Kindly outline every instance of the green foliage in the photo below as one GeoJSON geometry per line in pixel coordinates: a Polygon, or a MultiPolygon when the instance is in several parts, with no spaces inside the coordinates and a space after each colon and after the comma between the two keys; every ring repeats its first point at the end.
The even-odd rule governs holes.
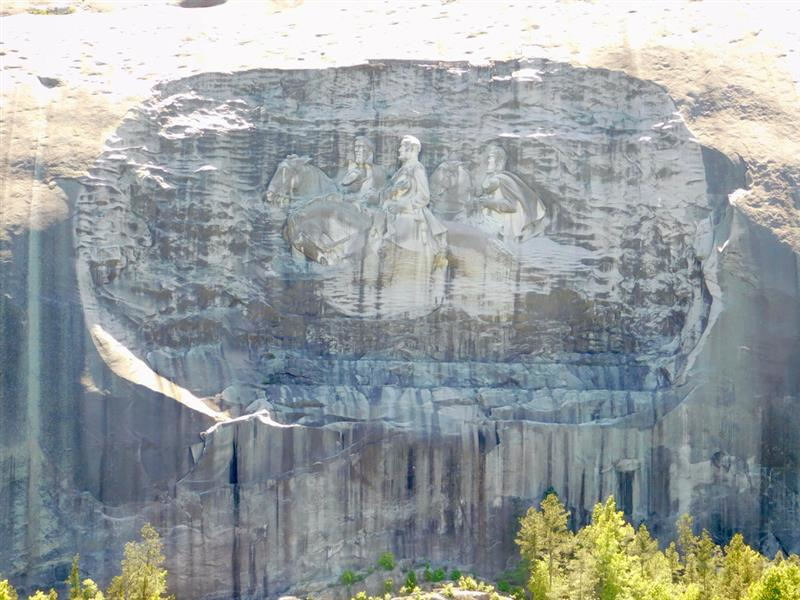
{"type": "MultiPolygon", "coordinates": [[[[693,520],[685,515],[677,522],[678,540],[663,551],[643,524],[635,531],[617,508],[613,497],[595,506],[590,524],[573,535],[567,528],[568,513],[555,494],[548,494],[540,505],[541,511],[532,507],[521,520],[516,541],[528,570],[527,586],[533,600],[800,600],[800,558],[794,555],[784,560],[780,553],[772,563],[747,545],[741,535],[736,534],[724,548],[720,548],[705,530],[695,535],[693,520]]],[[[507,579],[499,584],[506,593],[507,579]]]]}
{"type": "Polygon", "coordinates": [[[527,597],[525,591],[522,587],[516,587],[512,588],[510,592],[511,597],[517,600],[527,600],[527,597]]]}
{"type": "Polygon", "coordinates": [[[162,566],[165,558],[162,553],[162,543],[156,530],[149,524],[145,524],[141,531],[142,542],[130,542],[126,544],[122,564],[122,573],[112,579],[108,592],[108,600],[160,600],[166,597],[166,584],[167,572],[162,566]]]}
{"type": "Polygon", "coordinates": [[[471,576],[461,576],[458,581],[457,587],[463,590],[483,592],[489,594],[493,593],[495,591],[494,587],[471,576]]]}
{"type": "Polygon", "coordinates": [[[351,600],[391,600],[391,594],[384,594],[384,596],[370,596],[364,591],[359,591],[355,596],[351,597],[351,600]]]}
{"type": "Polygon", "coordinates": [[[104,595],[97,585],[93,580],[88,578],[81,582],[79,571],[79,556],[77,553],[73,558],[70,574],[66,582],[68,588],[69,600],[104,600],[104,595]]]}
{"type": "Polygon", "coordinates": [[[548,571],[547,563],[542,560],[536,560],[532,571],[528,587],[534,600],[546,600],[551,597],[550,575],[548,571]]]}
{"type": "Polygon", "coordinates": [[[444,581],[446,577],[446,573],[444,569],[440,568],[432,570],[429,564],[424,569],[423,577],[426,582],[436,583],[444,581]]]}
{"type": "Polygon", "coordinates": [[[501,581],[508,583],[508,593],[515,587],[524,587],[527,583],[530,566],[528,562],[524,560],[519,560],[513,568],[508,569],[497,575],[498,589],[500,589],[499,585],[501,581]]]}
{"type": "Polygon", "coordinates": [[[72,561],[71,571],[68,580],[66,581],[68,588],[69,600],[82,600],[83,597],[82,588],[79,571],[79,554],[75,554],[72,561]]]}
{"type": "Polygon", "coordinates": [[[414,570],[410,570],[407,574],[405,580],[404,587],[410,590],[412,590],[417,587],[418,583],[416,573],[414,570]]]}
{"type": "Polygon", "coordinates": [[[560,566],[564,555],[568,553],[573,542],[573,537],[567,526],[569,515],[554,491],[546,494],[540,505],[541,511],[531,507],[520,521],[520,529],[515,541],[520,548],[522,559],[533,566],[529,586],[536,597],[546,598],[557,585],[558,581],[564,575],[560,566]],[[533,592],[534,587],[539,592],[533,592]]]}
{"type": "Polygon", "coordinates": [[[409,594],[419,597],[421,594],[421,589],[416,585],[412,587],[402,586],[399,591],[401,595],[409,595],[409,594]]]}
{"type": "Polygon", "coordinates": [[[392,552],[385,552],[381,554],[377,562],[378,566],[384,570],[389,571],[394,570],[396,565],[395,558],[392,552]]]}
{"type": "Polygon", "coordinates": [[[478,584],[477,581],[470,576],[463,576],[458,579],[457,587],[463,590],[472,591],[477,591],[478,584]]]}
{"type": "Polygon", "coordinates": [[[104,600],[104,596],[102,592],[97,585],[92,579],[88,578],[82,582],[83,589],[82,592],[82,600],[104,600]]]}
{"type": "MultiPolygon", "coordinates": [[[[461,590],[484,593],[489,600],[501,600],[500,593],[513,596],[515,600],[800,600],[800,557],[778,555],[771,561],[747,545],[741,533],[734,535],[725,547],[719,547],[706,529],[695,535],[693,519],[684,515],[677,523],[678,539],[663,550],[644,525],[634,530],[617,508],[613,497],[595,506],[590,524],[574,534],[567,527],[569,513],[554,493],[547,493],[538,510],[532,507],[520,520],[520,529],[516,539],[522,558],[515,568],[502,573],[498,578],[497,589],[473,576],[465,576],[456,568],[448,574],[461,590]]],[[[164,560],[161,541],[155,529],[146,524],[141,531],[141,541],[126,544],[121,574],[114,578],[105,597],[92,579],[80,580],[78,554],[74,557],[67,585],[70,600],[165,600],[167,572],[162,567],[164,560]]],[[[399,593],[421,600],[432,596],[418,587],[417,572],[409,570],[399,593]]],[[[383,596],[370,596],[363,590],[350,600],[391,600],[395,585],[394,579],[386,578],[383,584],[383,596]]],[[[432,569],[428,563],[424,570],[424,579],[432,584],[444,581],[446,573],[444,568],[432,569]]],[[[7,580],[0,580],[0,600],[19,600],[17,593],[7,580]]],[[[377,567],[387,571],[397,568],[393,553],[385,552],[378,558],[377,567]]],[[[341,574],[340,583],[349,587],[366,577],[348,569],[341,574]]],[[[452,582],[433,590],[449,600],[455,598],[457,591],[452,582]]],[[[52,588],[48,593],[38,591],[27,600],[59,600],[52,588]]]]}
{"type": "Polygon", "coordinates": [[[773,565],[766,569],[758,581],[749,589],[746,600],[800,600],[800,566],[797,561],[789,559],[773,565]]]}
{"type": "Polygon", "coordinates": [[[8,580],[0,580],[0,600],[18,600],[18,596],[16,591],[13,587],[8,580]]]}
{"type": "Polygon", "coordinates": [[[682,592],[681,591],[680,600],[702,600],[703,596],[700,588],[697,584],[689,583],[682,592]]]}
{"type": "Polygon", "coordinates": [[[47,594],[40,590],[37,590],[33,595],[28,597],[28,600],[57,600],[58,598],[57,592],[51,588],[47,594]]]}
{"type": "Polygon", "coordinates": [[[632,564],[630,557],[625,551],[625,547],[634,537],[633,529],[624,519],[623,511],[617,511],[615,500],[611,497],[603,504],[595,505],[591,523],[587,528],[587,534],[594,561],[594,574],[596,578],[595,591],[599,600],[614,600],[623,595],[623,591],[626,586],[625,578],[629,574],[632,564]]]}
{"type": "Polygon", "coordinates": [[[765,559],[745,543],[742,535],[737,532],[725,548],[719,578],[718,595],[729,600],[744,600],[750,588],[761,576],[764,570],[765,559]]]}

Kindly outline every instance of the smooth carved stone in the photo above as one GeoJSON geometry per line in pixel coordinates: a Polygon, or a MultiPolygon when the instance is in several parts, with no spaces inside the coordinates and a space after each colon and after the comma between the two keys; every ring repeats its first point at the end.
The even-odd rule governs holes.
{"type": "Polygon", "coordinates": [[[651,358],[675,377],[701,335],[710,309],[694,257],[708,254],[707,242],[695,249],[693,233],[708,217],[701,153],[668,102],[645,85],[635,93],[650,100],[621,111],[614,86],[629,86],[628,81],[585,88],[571,71],[546,71],[546,85],[495,79],[479,68],[458,76],[444,69],[433,87],[409,87],[422,73],[406,66],[381,69],[389,78],[373,89],[364,70],[348,70],[348,87],[373,90],[369,106],[378,106],[388,120],[376,122],[370,108],[348,95],[331,95],[328,74],[286,73],[278,86],[269,71],[259,75],[230,102],[231,83],[215,83],[200,97],[181,82],[170,85],[119,130],[118,139],[100,159],[78,202],[76,234],[80,265],[88,265],[98,319],[134,346],[171,345],[177,358],[162,367],[165,375],[183,378],[181,351],[190,335],[193,344],[209,348],[204,357],[233,364],[205,371],[218,374],[220,388],[201,388],[213,394],[231,384],[223,373],[259,371],[261,355],[305,352],[307,330],[316,336],[313,347],[320,353],[388,355],[402,347],[418,357],[503,361],[545,354],[626,352],[651,358]],[[442,330],[423,337],[400,323],[436,313],[442,330]],[[546,86],[559,90],[580,86],[584,94],[561,97],[554,117],[546,86]],[[451,84],[470,91],[470,104],[462,107],[449,94],[451,84]],[[398,143],[407,131],[419,132],[419,146],[409,139],[398,157],[398,143]],[[597,103],[592,123],[582,121],[588,101],[597,103]],[[400,89],[418,90],[397,104],[390,103],[400,89]],[[96,226],[99,205],[114,223],[96,226]],[[336,98],[333,105],[320,104],[321,97],[336,98]],[[300,88],[305,105],[293,102],[300,88]],[[204,130],[184,124],[209,123],[204,130]]]}
{"type": "Polygon", "coordinates": [[[299,157],[295,155],[290,155],[279,164],[266,191],[266,199],[268,203],[280,206],[286,206],[298,200],[318,197],[337,192],[336,184],[329,179],[325,173],[310,163],[310,157],[299,157]]]}
{"type": "Polygon", "coordinates": [[[496,144],[488,145],[481,170],[482,182],[477,197],[473,196],[473,179],[463,162],[452,160],[441,163],[434,173],[434,206],[424,166],[419,161],[421,144],[413,135],[402,138],[398,154],[401,165],[386,185],[384,169],[373,164],[374,147],[364,135],[355,138],[352,157],[339,180],[340,195],[329,191],[336,185],[306,159],[292,156],[281,162],[267,188],[267,200],[280,206],[290,205],[284,232],[292,248],[305,258],[327,267],[350,259],[352,266],[326,277],[322,292],[329,305],[348,316],[370,316],[423,315],[446,301],[442,290],[444,267],[450,261],[454,304],[472,315],[498,316],[512,308],[509,300],[513,295],[515,248],[508,246],[541,234],[547,224],[546,209],[539,195],[515,174],[505,170],[506,152],[496,144]],[[494,299],[475,297],[476,290],[491,290],[494,299]],[[355,279],[362,283],[357,293],[348,293],[347,289],[355,279]],[[434,211],[448,220],[442,222],[434,215],[434,211]],[[500,246],[492,240],[500,240],[507,246],[500,246]],[[471,270],[472,265],[482,265],[478,270],[471,270]]]}
{"type": "Polygon", "coordinates": [[[291,246],[307,258],[324,266],[336,264],[345,258],[362,252],[365,248],[372,221],[371,216],[354,204],[347,202],[340,195],[315,199],[302,205],[291,212],[287,219],[285,232],[291,246]]]}
{"type": "Polygon", "coordinates": [[[266,196],[268,202],[289,207],[284,233],[292,248],[306,258],[327,268],[349,259],[349,265],[325,277],[322,292],[329,305],[345,315],[368,317],[405,315],[422,316],[442,304],[446,261],[447,229],[429,210],[430,194],[425,168],[418,160],[421,144],[413,135],[402,138],[398,153],[401,165],[387,184],[382,167],[373,165],[374,150],[367,138],[360,136],[354,140],[353,157],[339,181],[340,193],[328,193],[335,184],[305,158],[289,157],[280,164],[268,186],[266,196]],[[351,284],[355,279],[362,284],[356,288],[351,284]]]}
{"type": "Polygon", "coordinates": [[[473,182],[467,166],[464,162],[456,160],[450,160],[441,162],[430,177],[431,196],[431,210],[445,221],[452,221],[466,216],[472,204],[473,192],[473,182]]]}
{"type": "Polygon", "coordinates": [[[546,214],[545,207],[538,195],[523,181],[516,175],[505,170],[506,153],[499,145],[491,145],[487,150],[487,163],[485,176],[481,184],[481,193],[474,201],[479,213],[470,219],[476,226],[492,233],[501,239],[512,241],[522,241],[542,232],[546,223],[545,218],[546,214]]]}
{"type": "Polygon", "coordinates": [[[384,186],[387,180],[386,171],[382,166],[374,163],[374,146],[370,140],[363,136],[357,136],[353,144],[353,155],[344,172],[339,179],[339,188],[346,194],[355,194],[360,202],[367,204],[377,204],[378,194],[384,186]]]}
{"type": "Polygon", "coordinates": [[[438,219],[433,215],[428,207],[430,200],[429,186],[425,167],[419,162],[420,142],[414,136],[406,136],[402,139],[398,153],[402,165],[393,176],[380,196],[382,207],[386,212],[384,239],[408,251],[428,254],[433,257],[444,252],[446,245],[446,229],[438,219]]]}

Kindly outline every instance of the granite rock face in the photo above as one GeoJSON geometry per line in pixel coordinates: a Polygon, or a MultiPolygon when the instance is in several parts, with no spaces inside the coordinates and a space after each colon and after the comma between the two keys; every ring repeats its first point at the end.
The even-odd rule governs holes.
{"type": "Polygon", "coordinates": [[[93,574],[107,573],[122,545],[145,519],[155,523],[166,540],[175,592],[184,597],[239,598],[308,590],[348,569],[372,564],[382,551],[493,572],[512,557],[516,517],[552,486],[582,525],[595,502],[613,493],[628,515],[667,537],[678,514],[688,512],[720,538],[737,529],[766,549],[800,550],[800,358],[799,257],[742,215],[734,204],[747,187],[745,167],[695,141],[662,88],[620,73],[530,60],[487,66],[385,62],[321,71],[259,71],[202,75],[162,85],[147,103],[130,112],[84,179],[61,182],[73,206],[73,221],[19,239],[14,261],[42,263],[2,304],[4,364],[18,365],[0,379],[4,413],[15,415],[0,441],[0,533],[0,565],[35,582],[62,568],[76,548],[93,574]],[[398,171],[397,148],[406,134],[420,140],[419,160],[431,184],[430,212],[446,231],[446,246],[439,254],[397,244],[380,191],[359,210],[372,224],[356,246],[334,261],[315,260],[292,242],[295,229],[331,236],[307,205],[350,200],[330,197],[360,135],[372,142],[374,166],[391,177],[398,171]],[[487,147],[502,148],[504,170],[542,204],[534,232],[515,240],[452,208],[462,198],[480,198],[487,147]],[[297,154],[335,184],[273,202],[277,173],[288,154],[297,154]],[[43,288],[56,300],[30,310],[43,288]]]}

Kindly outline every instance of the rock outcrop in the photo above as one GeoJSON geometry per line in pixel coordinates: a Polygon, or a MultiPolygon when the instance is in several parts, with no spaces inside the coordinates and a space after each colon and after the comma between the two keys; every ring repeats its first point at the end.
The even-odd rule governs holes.
{"type": "MultiPolygon", "coordinates": [[[[798,255],[740,214],[735,203],[747,193],[746,166],[696,142],[664,89],[621,73],[537,60],[478,66],[459,63],[380,62],[340,69],[205,74],[160,85],[151,99],[129,113],[85,178],[61,181],[73,211],[73,220],[18,237],[0,280],[10,288],[0,299],[3,411],[15,418],[0,421],[0,539],[0,567],[32,583],[52,576],[76,549],[92,574],[107,574],[121,545],[147,519],[165,536],[175,592],[190,598],[261,597],[306,590],[386,551],[492,572],[510,559],[517,516],[552,486],[583,525],[594,503],[613,493],[630,517],[667,536],[677,515],[688,511],[720,538],[741,529],[752,543],[786,551],[800,550],[800,412],[800,280],[798,255]],[[369,216],[360,242],[325,262],[291,236],[320,213],[297,209],[332,191],[270,203],[266,191],[286,154],[303,155],[332,182],[340,181],[358,135],[372,141],[375,165],[390,176],[398,170],[397,147],[405,134],[421,141],[420,161],[431,181],[430,211],[446,230],[446,251],[423,253],[398,242],[378,189],[359,214],[369,216]],[[503,149],[502,172],[531,198],[528,234],[517,236],[452,206],[465,194],[480,200],[488,146],[503,149]],[[23,280],[10,276],[31,262],[42,266],[23,280]]],[[[311,229],[315,236],[331,235],[331,227],[311,229]]]]}

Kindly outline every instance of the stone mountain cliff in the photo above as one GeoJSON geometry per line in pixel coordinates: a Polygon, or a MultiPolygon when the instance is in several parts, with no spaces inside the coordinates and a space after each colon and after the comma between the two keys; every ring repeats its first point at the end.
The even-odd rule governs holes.
{"type": "Polygon", "coordinates": [[[0,540],[0,566],[5,573],[33,582],[52,579],[76,549],[92,574],[105,574],[117,558],[107,549],[121,546],[146,519],[156,525],[166,540],[174,591],[182,598],[271,597],[338,577],[342,570],[372,563],[382,551],[494,572],[512,556],[517,516],[552,486],[582,525],[594,503],[613,493],[629,517],[668,537],[676,516],[687,511],[720,538],[738,530],[766,550],[800,551],[800,355],[800,258],[736,208],[748,185],[745,164],[697,143],[662,87],[616,72],[532,59],[491,64],[382,61],[346,68],[208,73],[159,85],[150,99],[128,113],[85,176],[59,181],[70,200],[72,219],[14,238],[10,261],[0,263],[0,340],[2,420],[0,424],[0,540]],[[271,204],[266,191],[287,154],[301,155],[332,181],[338,180],[358,135],[372,142],[374,166],[391,175],[398,171],[397,148],[405,134],[420,140],[419,162],[431,183],[430,212],[447,232],[438,256],[397,252],[388,210],[359,207],[372,224],[354,253],[333,264],[303,256],[286,228],[290,220],[337,241],[348,234],[317,226],[309,197],[271,204]],[[471,217],[455,218],[438,203],[443,197],[479,196],[489,146],[503,149],[505,173],[541,201],[536,232],[515,240],[471,217]],[[454,163],[469,185],[443,188],[437,170],[454,163]]]}

